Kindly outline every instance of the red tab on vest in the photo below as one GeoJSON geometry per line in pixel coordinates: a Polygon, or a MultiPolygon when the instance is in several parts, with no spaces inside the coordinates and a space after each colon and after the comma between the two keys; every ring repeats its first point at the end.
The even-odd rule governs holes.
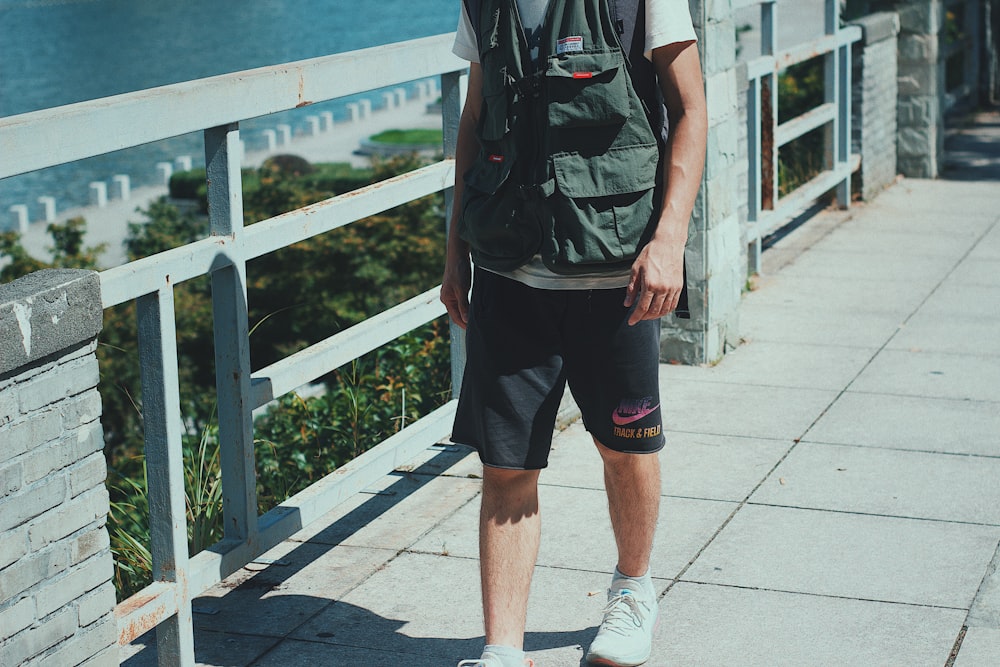
{"type": "Polygon", "coordinates": [[[593,72],[576,72],[572,74],[574,79],[588,79],[593,77],[593,72]]]}
{"type": "Polygon", "coordinates": [[[499,154],[492,154],[488,156],[488,161],[495,163],[500,163],[504,162],[504,156],[499,154]]]}

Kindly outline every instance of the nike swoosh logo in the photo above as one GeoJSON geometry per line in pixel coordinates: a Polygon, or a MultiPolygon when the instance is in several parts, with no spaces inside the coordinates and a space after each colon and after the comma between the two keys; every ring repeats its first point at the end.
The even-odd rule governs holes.
{"type": "Polygon", "coordinates": [[[616,409],[612,414],[612,420],[615,425],[621,426],[629,424],[642,419],[656,411],[659,407],[659,403],[657,405],[641,411],[633,415],[623,415],[616,409]]]}

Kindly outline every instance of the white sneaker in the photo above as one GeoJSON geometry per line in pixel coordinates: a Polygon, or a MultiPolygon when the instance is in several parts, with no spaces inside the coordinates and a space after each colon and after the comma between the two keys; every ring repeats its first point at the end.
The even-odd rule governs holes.
{"type": "Polygon", "coordinates": [[[604,617],[598,632],[587,653],[587,661],[592,664],[613,667],[635,667],[644,663],[651,657],[652,638],[658,612],[655,599],[645,599],[639,592],[626,588],[616,591],[608,590],[608,602],[604,610],[604,617]]]}

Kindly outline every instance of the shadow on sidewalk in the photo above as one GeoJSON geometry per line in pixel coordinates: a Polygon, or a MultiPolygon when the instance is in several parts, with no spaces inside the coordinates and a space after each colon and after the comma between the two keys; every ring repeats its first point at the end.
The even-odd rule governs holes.
{"type": "MultiPolygon", "coordinates": [[[[425,619],[390,618],[341,599],[400,554],[387,549],[374,561],[371,555],[379,550],[342,544],[470,455],[466,448],[447,446],[412,471],[393,471],[388,477],[396,479],[342,516],[294,543],[291,549],[247,565],[193,601],[196,661],[201,664],[235,667],[250,665],[340,665],[436,667],[455,665],[460,660],[479,656],[485,637],[449,635],[452,628],[440,627],[440,636],[416,637],[405,634],[409,623],[425,619]],[[303,590],[328,588],[329,596],[303,594],[303,590]]],[[[598,629],[594,626],[565,631],[527,633],[524,646],[529,651],[588,645],[598,629]]],[[[130,667],[157,665],[156,634],[151,630],[123,650],[123,665],[130,667]]],[[[479,591],[461,591],[460,596],[479,595],[479,591]]]]}
{"type": "Polygon", "coordinates": [[[944,180],[963,181],[1000,181],[1000,107],[993,106],[966,114],[950,122],[945,141],[945,152],[943,157],[940,178],[944,180]]]}

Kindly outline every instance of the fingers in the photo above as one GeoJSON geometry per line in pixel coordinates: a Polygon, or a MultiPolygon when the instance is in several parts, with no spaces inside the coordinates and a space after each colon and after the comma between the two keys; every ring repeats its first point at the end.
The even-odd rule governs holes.
{"type": "Polygon", "coordinates": [[[467,328],[469,305],[467,295],[463,293],[457,293],[453,290],[443,287],[441,294],[441,301],[445,306],[451,320],[458,326],[463,329],[467,328]]]}
{"type": "Polygon", "coordinates": [[[637,293],[639,292],[638,286],[639,282],[639,278],[637,272],[633,271],[627,286],[625,299],[623,304],[626,308],[631,307],[635,301],[637,293]]]}
{"type": "Polygon", "coordinates": [[[643,287],[640,294],[635,308],[629,317],[628,324],[633,326],[639,322],[645,320],[658,319],[673,311],[677,305],[680,293],[679,289],[671,288],[664,291],[656,291],[643,287]]]}

